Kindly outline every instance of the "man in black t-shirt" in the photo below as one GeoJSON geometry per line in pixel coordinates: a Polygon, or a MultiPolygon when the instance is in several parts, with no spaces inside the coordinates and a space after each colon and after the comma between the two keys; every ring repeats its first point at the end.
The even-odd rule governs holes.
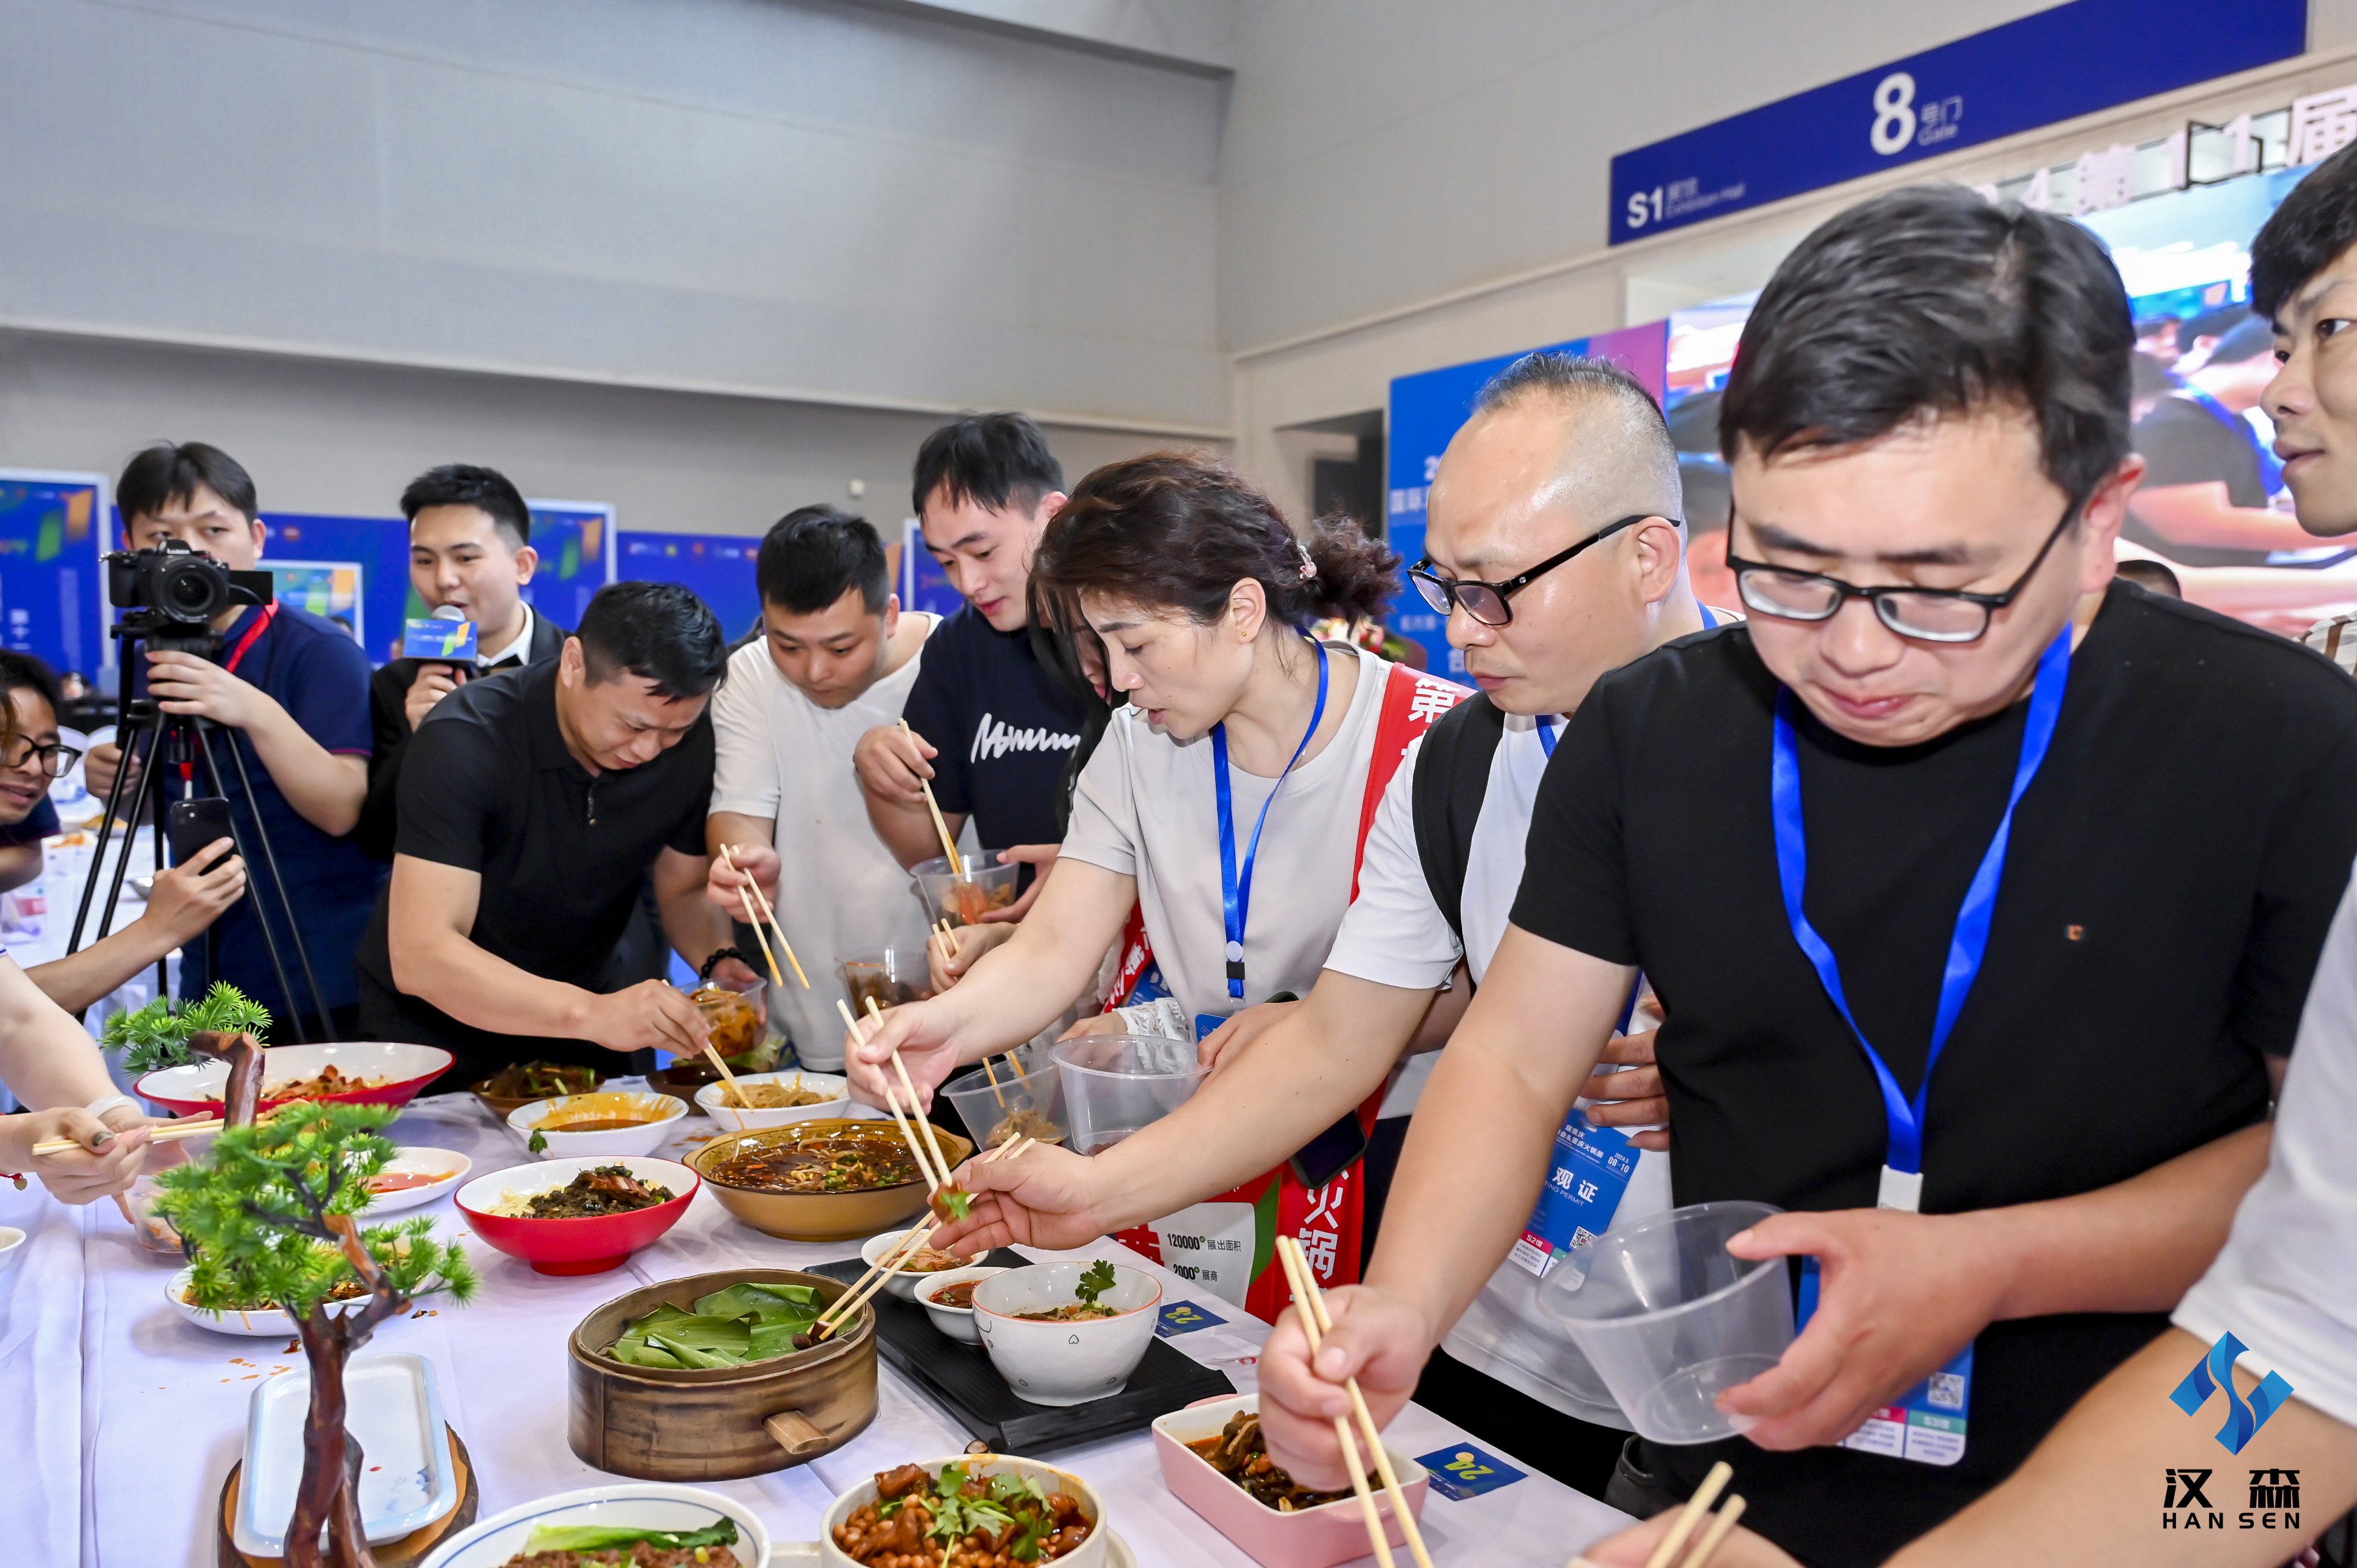
{"type": "Polygon", "coordinates": [[[1686,1496],[1716,1458],[1732,1461],[1760,1532],[1812,1563],[1870,1564],[2000,1481],[2083,1392],[2164,1327],[2163,1313],[2207,1264],[2266,1155],[2267,1104],[2357,844],[2357,687],[2298,648],[2199,609],[2110,586],[2114,542],[2142,464],[2127,448],[2129,317],[2116,274],[2092,238],[2061,219],[1942,188],[1893,192],[1826,223],[1783,263],[1750,317],[1721,413],[1735,495],[1730,559],[1750,620],[1675,643],[1600,681],[1568,725],[1538,798],[1513,921],[1419,1106],[1366,1286],[1335,1294],[1335,1327],[1313,1369],[1297,1330],[1280,1324],[1261,1360],[1262,1419],[1275,1461],[1313,1487],[1340,1480],[1331,1422],[1353,1373],[1380,1414],[1397,1408],[1428,1349],[1504,1254],[1536,1196],[1553,1134],[1642,969],[1667,1010],[1656,1053],[1668,1101],[1676,1200],[1758,1199],[1786,1209],[1728,1244],[1743,1259],[1815,1258],[1822,1280],[1814,1315],[1774,1369],[1711,1396],[1747,1436],[1691,1447],[1635,1444],[1608,1499],[1649,1513],[1686,1496]],[[1924,1396],[1964,1402],[1949,1427],[1872,1420],[1971,1350],[1969,1371],[1924,1396]]]}
{"type": "MultiPolygon", "coordinates": [[[[707,1032],[694,1004],[662,979],[615,990],[614,952],[650,872],[673,948],[696,966],[731,940],[727,918],[703,897],[708,871],[704,828],[716,757],[707,699],[725,675],[727,653],[717,619],[690,591],[673,585],[632,581],[602,588],[554,662],[469,682],[437,701],[404,749],[393,866],[360,950],[364,1036],[443,1046],[459,1058],[440,1085],[462,1088],[508,1062],[544,1058],[631,1071],[622,1058],[654,1047],[688,1055],[702,1051],[707,1032]]],[[[739,990],[758,985],[750,970],[729,959],[715,978],[739,990]]]]}
{"type": "Polygon", "coordinates": [[[2332,553],[2287,513],[2270,510],[2270,497],[2281,484],[2281,472],[2258,429],[2245,417],[2276,371],[2269,324],[2237,307],[2201,319],[2213,328],[2194,339],[2205,357],[2171,390],[2156,399],[2133,428],[2134,447],[2147,464],[2145,478],[2133,498],[2122,537],[2184,564],[2199,566],[2299,564],[2299,554],[2319,561],[2332,553]],[[2278,552],[2295,553],[2290,562],[2274,562],[2278,552]]]}
{"type": "MultiPolygon", "coordinates": [[[[1029,629],[1029,561],[1047,522],[1065,499],[1061,469],[1035,423],[1017,413],[963,417],[930,435],[915,462],[913,499],[928,547],[968,604],[933,633],[902,714],[909,731],[881,725],[863,735],[853,754],[875,831],[905,866],[942,853],[920,785],[928,779],[952,837],[970,816],[983,845],[1028,863],[1043,874],[1061,836],[1055,811],[1060,782],[1080,738],[1087,708],[1078,694],[1036,657],[1029,629]]],[[[985,915],[985,920],[1018,920],[1032,897],[1027,890],[1016,908],[985,915]]]]}

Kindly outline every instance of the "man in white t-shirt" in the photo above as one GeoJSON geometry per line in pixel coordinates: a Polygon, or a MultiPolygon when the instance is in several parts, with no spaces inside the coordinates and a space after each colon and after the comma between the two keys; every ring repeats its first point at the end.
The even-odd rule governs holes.
{"type": "Polygon", "coordinates": [[[755,569],[763,604],[761,637],[737,650],[712,708],[718,757],[706,832],[714,856],[707,897],[741,918],[740,892],[748,875],[763,887],[812,986],[769,987],[769,1018],[791,1039],[804,1066],[832,1071],[841,1069],[843,1031],[834,1011],[836,962],[925,945],[928,921],[907,874],[872,831],[851,757],[862,733],[897,721],[937,617],[899,611],[882,541],[868,521],[815,505],[787,514],[764,537],[755,569]],[[718,860],[727,844],[742,876],[718,860]]]}
{"type": "MultiPolygon", "coordinates": [[[[1448,611],[1448,633],[1487,700],[1467,702],[1412,747],[1383,797],[1366,844],[1356,897],[1307,1002],[1254,1008],[1205,1044],[1222,1066],[1188,1106],[1088,1161],[1050,1150],[1024,1160],[1020,1173],[975,1165],[962,1178],[982,1193],[967,1225],[943,1230],[942,1246],[1013,1242],[1066,1247],[1202,1199],[1286,1157],[1394,1074],[1461,960],[1478,985],[1521,881],[1523,833],[1557,715],[1577,707],[1596,678],[1662,643],[1706,627],[1684,578],[1677,456],[1662,413],[1643,387],[1616,367],[1567,355],[1527,355],[1489,385],[1442,460],[1431,494],[1426,559],[1413,572],[1418,589],[1448,611]],[[1471,768],[1469,793],[1439,775],[1471,768]]],[[[1563,1386],[1577,1377],[1543,1364],[1536,1373],[1454,1340],[1449,1347],[1491,1373],[1449,1362],[1424,1402],[1533,1463],[1552,1461],[1598,1495],[1619,1448],[1619,1432],[1575,1423],[1618,1420],[1599,1388],[1586,1401],[1563,1386]]],[[[1598,1122],[1637,1128],[1663,1119],[1656,1075],[1643,1068],[1610,1087],[1619,1103],[1591,1109],[1598,1122]]],[[[1667,1177],[1640,1171],[1626,1203],[1666,1202],[1667,1177]]],[[[1393,1093],[1412,1092],[1426,1058],[1407,1058],[1393,1093]]],[[[1641,1040],[1620,1059],[1650,1060],[1641,1040]]],[[[1648,1133],[1640,1147],[1666,1146],[1666,1133],[1648,1133]]]]}

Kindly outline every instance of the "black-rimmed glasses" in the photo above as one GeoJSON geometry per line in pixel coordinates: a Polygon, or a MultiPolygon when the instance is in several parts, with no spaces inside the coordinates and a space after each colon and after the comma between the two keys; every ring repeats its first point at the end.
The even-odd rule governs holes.
{"type": "MultiPolygon", "coordinates": [[[[1651,513],[1624,517],[1598,530],[1562,552],[1507,581],[1495,584],[1439,577],[1427,556],[1409,569],[1408,576],[1428,606],[1445,617],[1460,606],[1476,622],[1496,628],[1511,624],[1512,613],[1508,601],[1512,596],[1543,575],[1561,565],[1613,533],[1658,516],[1651,513]]],[[[1663,519],[1675,525],[1679,520],[1663,519]]]]}
{"type": "Polygon", "coordinates": [[[2010,604],[2024,590],[2080,510],[2081,501],[2074,498],[2022,575],[1999,594],[1914,587],[1903,585],[1859,586],[1834,577],[1745,560],[1729,553],[1726,562],[1747,609],[1756,613],[1811,623],[1831,619],[1850,597],[1868,600],[1881,624],[1897,634],[1921,640],[1949,643],[1973,642],[1986,634],[1995,611],[2010,604]]]}
{"type": "Polygon", "coordinates": [[[58,743],[23,746],[0,758],[0,766],[11,771],[21,769],[37,760],[42,772],[48,778],[55,779],[64,776],[84,754],[81,749],[58,743]]]}

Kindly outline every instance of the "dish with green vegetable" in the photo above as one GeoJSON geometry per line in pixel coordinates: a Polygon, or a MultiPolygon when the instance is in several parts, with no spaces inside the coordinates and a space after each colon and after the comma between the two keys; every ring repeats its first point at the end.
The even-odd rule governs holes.
{"type": "Polygon", "coordinates": [[[666,1303],[630,1323],[604,1354],[630,1365],[677,1370],[735,1367],[773,1360],[810,1347],[809,1335],[824,1304],[813,1285],[741,1282],[694,1300],[691,1311],[666,1303]]]}
{"type": "Polygon", "coordinates": [[[709,1527],[684,1530],[647,1527],[597,1524],[537,1526],[527,1540],[522,1552],[508,1559],[502,1568],[743,1568],[732,1549],[739,1541],[735,1522],[718,1516],[709,1527]]]}
{"type": "Polygon", "coordinates": [[[1075,1288],[1076,1301],[1049,1308],[1012,1314],[1017,1319],[1028,1321],[1071,1321],[1119,1316],[1120,1310],[1097,1299],[1117,1283],[1114,1267],[1101,1259],[1083,1273],[1075,1288]]]}

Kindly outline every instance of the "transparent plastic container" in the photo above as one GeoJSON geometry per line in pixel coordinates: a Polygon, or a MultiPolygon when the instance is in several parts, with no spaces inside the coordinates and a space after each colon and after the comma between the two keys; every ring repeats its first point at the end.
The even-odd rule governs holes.
{"type": "Polygon", "coordinates": [[[1537,1293],[1539,1308],[1570,1335],[1638,1434],[1651,1441],[1684,1446],[1739,1434],[1751,1423],[1719,1411],[1716,1396],[1774,1367],[1794,1337],[1793,1304],[1786,1259],[1738,1260],[1725,1251],[1729,1239],[1781,1210],[1757,1202],[1724,1201],[1684,1207],[1609,1230],[1594,1243],[1592,1263],[1584,1280],[1561,1270],[1537,1293]]]}
{"type": "Polygon", "coordinates": [[[1195,1043],[1149,1036],[1091,1035],[1059,1043],[1050,1053],[1061,1079],[1070,1146],[1081,1154],[1092,1154],[1111,1146],[1170,1112],[1193,1096],[1209,1072],[1200,1065],[1195,1043]]]}
{"type": "Polygon", "coordinates": [[[978,1150],[987,1151],[1017,1136],[1030,1136],[1042,1143],[1062,1144],[1069,1133],[1061,1075],[1040,1048],[1027,1045],[1010,1057],[991,1058],[987,1072],[980,1066],[946,1082],[939,1092],[960,1115],[978,1150]]]}
{"type": "Polygon", "coordinates": [[[887,949],[883,953],[842,961],[835,969],[853,1013],[865,1021],[868,1017],[867,1004],[872,997],[878,1008],[886,1009],[926,998],[932,993],[926,950],[920,947],[887,949]]]}
{"type": "Polygon", "coordinates": [[[985,912],[1008,908],[1016,901],[1017,882],[1023,870],[1023,863],[998,864],[998,849],[963,854],[964,875],[952,873],[947,857],[940,855],[920,863],[910,870],[929,911],[929,920],[948,919],[953,927],[977,923],[985,912]]]}

